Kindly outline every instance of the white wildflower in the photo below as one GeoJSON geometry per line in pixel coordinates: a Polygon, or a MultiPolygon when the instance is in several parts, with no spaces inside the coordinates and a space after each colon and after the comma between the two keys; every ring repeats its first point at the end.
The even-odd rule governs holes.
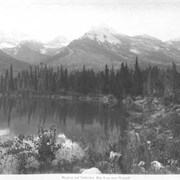
{"type": "Polygon", "coordinates": [[[165,167],[161,164],[161,163],[157,161],[153,161],[152,163],[151,161],[151,167],[157,171],[165,167]]]}
{"type": "Polygon", "coordinates": [[[86,169],[82,169],[81,168],[80,173],[85,174],[101,174],[101,172],[98,168],[92,167],[94,168],[86,169]]]}
{"type": "Polygon", "coordinates": [[[145,162],[144,161],[140,161],[138,165],[139,166],[144,166],[145,164],[145,162]]]}
{"type": "Polygon", "coordinates": [[[112,160],[113,161],[116,157],[119,158],[122,156],[121,153],[111,151],[110,154],[110,158],[109,156],[110,160],[112,160]]]}

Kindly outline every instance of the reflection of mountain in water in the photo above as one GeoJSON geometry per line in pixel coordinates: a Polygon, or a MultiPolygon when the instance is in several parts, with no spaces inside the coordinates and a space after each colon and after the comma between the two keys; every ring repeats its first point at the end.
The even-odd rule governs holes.
{"type": "Polygon", "coordinates": [[[113,109],[111,110],[104,106],[97,103],[91,103],[79,101],[52,100],[47,99],[27,98],[0,98],[0,124],[3,126],[9,127],[12,132],[16,134],[22,133],[29,134],[33,134],[37,132],[37,128],[39,124],[49,128],[52,125],[56,125],[58,129],[62,131],[66,131],[72,134],[77,134],[76,130],[81,132],[86,131],[93,131],[101,129],[105,134],[109,128],[120,127],[121,131],[126,129],[126,118],[127,114],[125,110],[122,108],[113,109]]]}

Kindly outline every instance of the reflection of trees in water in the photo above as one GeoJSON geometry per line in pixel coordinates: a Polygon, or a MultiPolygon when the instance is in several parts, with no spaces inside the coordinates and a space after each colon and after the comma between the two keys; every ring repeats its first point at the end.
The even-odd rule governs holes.
{"type": "Polygon", "coordinates": [[[83,130],[85,125],[91,125],[95,121],[99,123],[103,127],[105,132],[107,132],[109,128],[113,128],[115,126],[120,128],[122,132],[127,129],[126,112],[123,108],[111,109],[97,103],[92,103],[76,101],[57,100],[53,100],[36,98],[0,98],[0,112],[8,116],[8,124],[10,124],[11,116],[12,113],[21,118],[28,116],[28,125],[32,121],[37,120],[44,125],[47,122],[55,120],[56,123],[63,124],[65,127],[67,119],[74,120],[76,124],[81,124],[83,130]]]}
{"type": "Polygon", "coordinates": [[[8,126],[9,128],[11,118],[11,114],[14,106],[15,106],[15,100],[13,99],[9,99],[5,98],[5,100],[4,98],[2,102],[0,99],[0,109],[3,114],[7,116],[7,120],[8,126]]]}

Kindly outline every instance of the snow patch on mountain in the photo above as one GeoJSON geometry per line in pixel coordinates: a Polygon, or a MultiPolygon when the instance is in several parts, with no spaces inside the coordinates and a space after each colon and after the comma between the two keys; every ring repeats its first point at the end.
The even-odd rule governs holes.
{"type": "Polygon", "coordinates": [[[7,48],[12,48],[16,46],[14,45],[6,42],[2,42],[1,44],[0,42],[0,49],[7,48]]]}
{"type": "Polygon", "coordinates": [[[136,49],[130,49],[131,52],[137,54],[142,54],[136,49]]]}
{"type": "Polygon", "coordinates": [[[40,52],[42,54],[46,54],[47,52],[47,50],[45,49],[41,49],[40,52]]]}
{"type": "Polygon", "coordinates": [[[18,53],[18,49],[14,49],[13,54],[14,55],[16,55],[18,53]]]}
{"type": "Polygon", "coordinates": [[[49,49],[53,49],[58,47],[56,47],[52,46],[45,44],[44,47],[49,49]]]}

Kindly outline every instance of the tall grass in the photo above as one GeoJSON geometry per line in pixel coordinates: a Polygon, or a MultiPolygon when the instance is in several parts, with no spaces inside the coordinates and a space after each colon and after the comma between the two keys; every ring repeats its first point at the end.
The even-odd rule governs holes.
{"type": "Polygon", "coordinates": [[[81,142],[73,142],[68,139],[59,139],[58,134],[55,127],[50,128],[49,131],[39,126],[37,136],[26,136],[21,135],[10,140],[0,143],[0,152],[1,150],[0,159],[0,173],[5,174],[55,173],[79,173],[81,168],[87,168],[96,167],[103,173],[110,174],[108,173],[139,174],[159,174],[180,173],[180,142],[179,137],[175,138],[169,139],[169,134],[164,132],[159,134],[152,128],[145,127],[138,132],[139,137],[137,139],[137,132],[132,129],[128,129],[125,131],[121,131],[117,132],[113,130],[99,137],[91,144],[86,144],[86,140],[82,138],[81,142]],[[160,161],[164,166],[164,168],[159,170],[154,169],[151,165],[151,161],[160,161]],[[110,151],[118,152],[122,154],[122,158],[113,160],[109,158],[110,151]],[[144,161],[146,163],[143,167],[138,165],[140,161],[144,161]]]}

